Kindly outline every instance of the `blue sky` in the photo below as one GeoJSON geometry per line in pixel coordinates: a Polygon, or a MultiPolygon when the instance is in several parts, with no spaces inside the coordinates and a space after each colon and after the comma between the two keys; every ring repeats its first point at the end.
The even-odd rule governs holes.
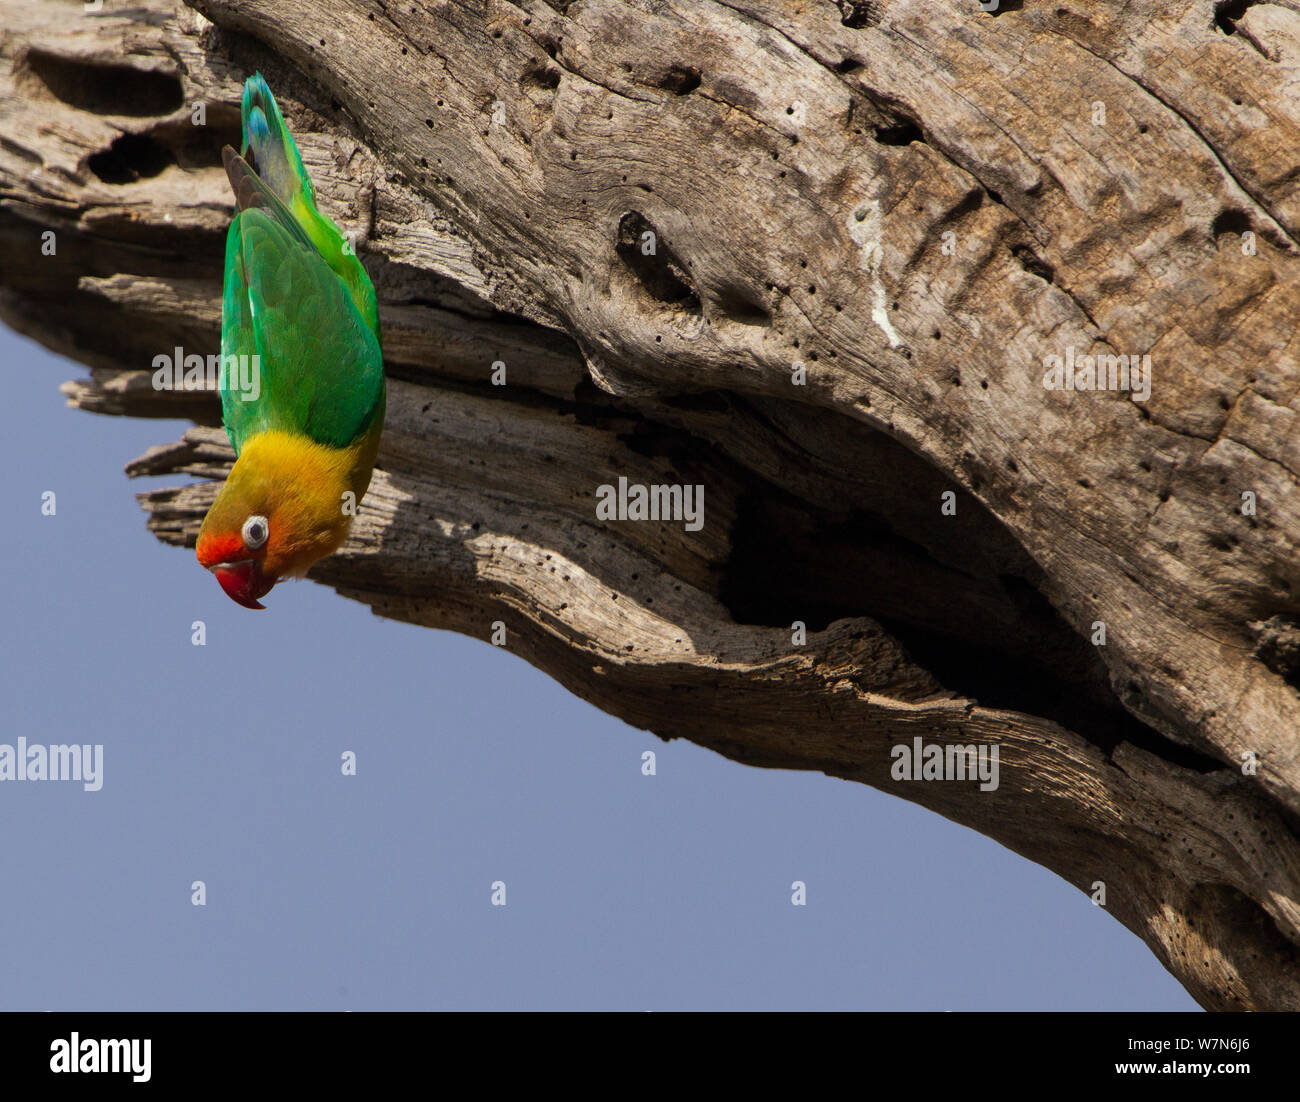
{"type": "Polygon", "coordinates": [[[186,423],[109,418],[67,409],[57,384],[86,372],[0,327],[0,357],[11,394],[3,421],[5,540],[0,556],[0,656],[5,700],[0,741],[102,743],[105,771],[100,792],[63,782],[0,782],[0,944],[0,1009],[537,1009],[1194,1010],[1196,1005],[1139,940],[1063,880],[979,835],[877,790],[815,774],[746,768],[682,741],[666,744],[595,710],[505,650],[457,635],[388,622],[314,582],[279,586],[263,614],[236,607],[187,552],[157,543],[132,495],[158,480],[128,481],[121,467],[152,444],[177,439],[186,423]],[[807,906],[791,906],[792,881],[807,883],[807,906]],[[657,752],[657,776],[641,775],[643,750],[657,752]],[[207,646],[191,645],[192,621],[207,623],[207,646]],[[491,905],[491,883],[505,881],[507,906],[491,905]],[[341,754],[357,753],[357,776],[341,775],[341,754]],[[41,494],[56,492],[56,515],[42,516],[41,494]],[[194,880],[206,883],[206,906],[191,905],[194,880]]]}

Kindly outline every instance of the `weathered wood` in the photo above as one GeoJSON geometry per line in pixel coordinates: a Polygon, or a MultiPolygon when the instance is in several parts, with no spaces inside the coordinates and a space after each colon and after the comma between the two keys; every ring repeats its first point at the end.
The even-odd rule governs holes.
{"type": "MultiPolygon", "coordinates": [[[[379,291],[392,390],[381,467],[347,547],[311,574],[388,617],[485,636],[502,619],[513,649],[601,708],[666,737],[685,737],[749,764],[816,769],[882,787],[984,832],[1088,891],[1104,881],[1107,905],[1208,1008],[1300,1008],[1300,446],[1293,318],[1300,315],[1299,7],[1144,0],[1103,9],[1069,0],[999,12],[919,0],[494,2],[338,0],[327,17],[304,0],[152,0],[117,11],[0,0],[0,317],[93,369],[67,388],[72,403],[98,412],[191,417],[205,426],[133,463],[131,473],[221,475],[231,461],[211,395],[157,392],[149,368],[158,352],[216,350],[222,237],[231,207],[216,151],[237,136],[239,82],[259,66],[277,91],[327,212],[354,237],[379,291]],[[891,748],[914,738],[1000,746],[1000,788],[892,780],[891,748]],[[595,488],[618,481],[704,485],[704,527],[596,519],[595,488]],[[1045,389],[1045,363],[1074,352],[1152,355],[1151,396],[1045,389]]],[[[160,539],[191,545],[214,483],[140,495],[160,539]]]]}

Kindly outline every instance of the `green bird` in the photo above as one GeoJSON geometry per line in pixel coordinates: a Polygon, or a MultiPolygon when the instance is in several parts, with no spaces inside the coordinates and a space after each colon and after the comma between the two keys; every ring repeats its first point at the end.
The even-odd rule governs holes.
{"type": "Polygon", "coordinates": [[[258,72],[245,82],[242,100],[243,148],[239,154],[226,145],[222,158],[239,207],[227,233],[222,322],[220,390],[224,424],[237,457],[227,481],[204,520],[197,540],[196,555],[232,599],[248,608],[263,609],[259,601],[282,577],[300,577],[318,560],[338,550],[370,482],[384,421],[385,391],[376,296],[368,276],[337,226],[316,209],[313,187],[269,87],[258,72]]]}

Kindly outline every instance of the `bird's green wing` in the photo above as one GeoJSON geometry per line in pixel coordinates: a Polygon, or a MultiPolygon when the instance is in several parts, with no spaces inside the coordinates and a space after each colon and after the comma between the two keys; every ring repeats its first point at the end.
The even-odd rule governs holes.
{"type": "Polygon", "coordinates": [[[377,303],[373,285],[350,245],[332,221],[317,210],[311,180],[304,168],[299,151],[283,119],[275,99],[261,73],[255,73],[245,81],[242,98],[243,154],[251,157],[258,176],[283,205],[331,269],[342,279],[357,309],[368,326],[378,335],[377,303]]]}
{"type": "Polygon", "coordinates": [[[238,213],[228,232],[222,334],[223,367],[221,393],[226,427],[237,453],[250,435],[274,428],[305,435],[320,443],[342,448],[369,428],[383,398],[382,356],[377,339],[358,310],[346,285],[277,204],[247,206],[238,213]],[[247,357],[241,371],[231,370],[230,354],[247,357]],[[252,356],[257,355],[256,383],[244,386],[252,375],[252,356]]]}

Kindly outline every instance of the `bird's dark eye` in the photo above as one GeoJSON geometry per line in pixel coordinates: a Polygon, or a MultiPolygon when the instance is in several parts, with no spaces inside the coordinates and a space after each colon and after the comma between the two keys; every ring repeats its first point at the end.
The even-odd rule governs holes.
{"type": "Polygon", "coordinates": [[[269,525],[266,517],[258,515],[251,515],[244,523],[241,534],[246,546],[251,550],[259,549],[266,541],[269,533],[269,525]]]}

